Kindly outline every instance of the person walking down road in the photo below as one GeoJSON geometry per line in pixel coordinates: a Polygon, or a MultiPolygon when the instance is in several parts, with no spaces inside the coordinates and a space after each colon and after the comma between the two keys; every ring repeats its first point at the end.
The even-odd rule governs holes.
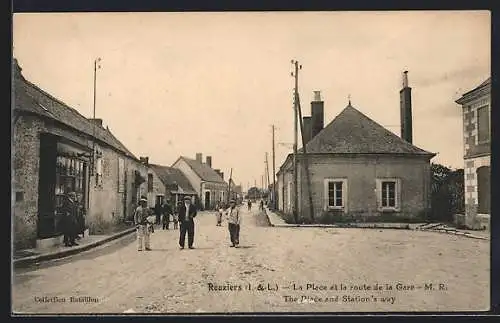
{"type": "Polygon", "coordinates": [[[250,212],[252,205],[252,204],[251,200],[248,200],[247,205],[248,205],[248,209],[250,212]]]}
{"type": "Polygon", "coordinates": [[[179,220],[178,213],[173,213],[172,215],[173,225],[173,229],[176,230],[178,229],[178,224],[179,220]]]}
{"type": "Polygon", "coordinates": [[[216,218],[217,216],[217,222],[216,226],[222,226],[222,218],[224,211],[224,205],[222,202],[218,204],[217,209],[216,218]]]}
{"type": "Polygon", "coordinates": [[[166,200],[163,205],[162,208],[162,225],[164,230],[169,230],[170,218],[173,212],[171,207],[170,206],[169,200],[166,200]]]}
{"type": "Polygon", "coordinates": [[[151,250],[150,245],[150,234],[149,229],[147,223],[147,218],[149,215],[149,210],[147,207],[147,198],[141,198],[139,204],[140,204],[136,209],[134,215],[134,224],[136,225],[137,231],[138,251],[143,251],[143,241],[145,250],[149,251],[151,250]]]}
{"type": "Polygon", "coordinates": [[[230,200],[230,206],[228,210],[226,211],[228,222],[228,228],[230,235],[231,247],[235,247],[238,248],[239,246],[239,235],[240,231],[241,217],[239,213],[239,209],[240,208],[236,207],[235,200],[231,199],[233,200],[230,200]]]}
{"type": "Polygon", "coordinates": [[[76,192],[71,192],[67,194],[65,201],[64,199],[62,210],[63,214],[62,221],[63,241],[65,246],[69,247],[79,245],[75,242],[77,234],[77,221],[78,205],[76,201],[76,192]]]}
{"type": "Polygon", "coordinates": [[[163,212],[162,207],[163,205],[160,203],[158,202],[155,204],[154,211],[156,218],[155,224],[159,226],[161,223],[161,216],[163,212]]]}
{"type": "Polygon", "coordinates": [[[263,211],[264,209],[264,203],[262,199],[261,198],[260,205],[260,210],[263,211]]]}
{"type": "Polygon", "coordinates": [[[196,217],[197,213],[196,207],[191,203],[191,198],[187,195],[184,199],[184,203],[179,209],[178,213],[180,225],[180,236],[179,241],[180,249],[184,249],[186,232],[188,236],[188,245],[189,249],[194,249],[193,245],[194,241],[194,217],[196,217]]]}

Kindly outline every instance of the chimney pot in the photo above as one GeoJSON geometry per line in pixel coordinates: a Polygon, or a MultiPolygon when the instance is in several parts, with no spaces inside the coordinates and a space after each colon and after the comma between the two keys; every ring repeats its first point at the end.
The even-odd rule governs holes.
{"type": "Polygon", "coordinates": [[[409,87],[408,86],[408,71],[404,71],[403,74],[403,88],[409,87]]]}
{"type": "Polygon", "coordinates": [[[407,78],[408,71],[404,71],[403,76],[403,87],[400,91],[400,114],[401,134],[401,138],[411,144],[412,142],[412,110],[411,89],[408,85],[408,76],[407,78]]]}
{"type": "Polygon", "coordinates": [[[311,135],[310,140],[314,138],[324,127],[324,102],[321,100],[320,91],[314,91],[315,95],[314,99],[311,103],[311,135]]]}
{"type": "Polygon", "coordinates": [[[322,101],[321,96],[321,91],[313,91],[314,93],[314,101],[322,101]]]}
{"type": "Polygon", "coordinates": [[[201,163],[202,163],[202,153],[196,153],[196,160],[201,163]]]}
{"type": "Polygon", "coordinates": [[[97,125],[102,127],[103,123],[103,119],[97,118],[94,119],[93,118],[89,119],[89,120],[97,125]]]}
{"type": "Polygon", "coordinates": [[[211,169],[212,165],[212,158],[211,156],[207,156],[206,159],[206,163],[211,169]]]}

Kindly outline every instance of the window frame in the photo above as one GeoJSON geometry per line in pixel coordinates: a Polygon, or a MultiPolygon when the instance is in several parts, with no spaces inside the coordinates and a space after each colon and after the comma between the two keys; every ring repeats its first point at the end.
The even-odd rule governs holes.
{"type": "Polygon", "coordinates": [[[488,102],[477,107],[475,116],[476,120],[477,130],[477,135],[476,140],[477,144],[480,144],[489,143],[491,139],[491,128],[490,109],[490,105],[488,102]],[[486,110],[488,129],[487,127],[486,139],[480,139],[480,119],[479,112],[482,108],[486,110]]]}
{"type": "MultiPolygon", "coordinates": [[[[324,193],[323,191],[324,198],[324,211],[333,210],[342,210],[347,213],[348,207],[347,208],[348,200],[348,180],[344,176],[339,178],[324,178],[324,193]],[[329,183],[337,183],[342,182],[342,205],[338,206],[338,205],[331,206],[329,203],[330,196],[329,195],[329,183]]],[[[335,205],[337,199],[334,195],[335,201],[335,205]]]]}
{"type": "Polygon", "coordinates": [[[401,178],[377,178],[376,181],[377,206],[377,209],[382,212],[387,211],[393,211],[397,212],[401,210],[401,178]],[[386,182],[391,182],[395,183],[395,190],[394,194],[395,206],[383,206],[384,197],[382,196],[383,192],[383,183],[388,183],[386,182]]]}

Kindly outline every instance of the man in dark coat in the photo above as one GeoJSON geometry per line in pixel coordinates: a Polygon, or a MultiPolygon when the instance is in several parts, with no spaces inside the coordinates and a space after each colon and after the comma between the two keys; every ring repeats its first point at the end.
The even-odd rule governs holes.
{"type": "Polygon", "coordinates": [[[73,192],[68,193],[64,202],[63,203],[62,211],[63,215],[62,220],[62,229],[64,237],[64,245],[68,247],[78,245],[75,241],[77,234],[78,229],[77,226],[77,216],[79,209],[78,204],[76,200],[76,194],[77,193],[73,192]]]}
{"type": "Polygon", "coordinates": [[[196,207],[192,203],[190,196],[185,196],[184,199],[184,204],[179,208],[178,212],[180,227],[180,236],[179,241],[180,249],[184,249],[185,242],[185,238],[186,232],[188,235],[188,245],[189,249],[194,249],[193,245],[194,241],[194,217],[196,217],[197,213],[196,207]]]}

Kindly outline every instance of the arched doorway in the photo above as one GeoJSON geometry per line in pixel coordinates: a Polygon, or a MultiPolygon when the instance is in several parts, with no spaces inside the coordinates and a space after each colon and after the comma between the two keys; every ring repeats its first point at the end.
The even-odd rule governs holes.
{"type": "Polygon", "coordinates": [[[490,166],[482,166],[477,169],[477,181],[478,203],[478,213],[483,214],[490,214],[490,166]]]}

